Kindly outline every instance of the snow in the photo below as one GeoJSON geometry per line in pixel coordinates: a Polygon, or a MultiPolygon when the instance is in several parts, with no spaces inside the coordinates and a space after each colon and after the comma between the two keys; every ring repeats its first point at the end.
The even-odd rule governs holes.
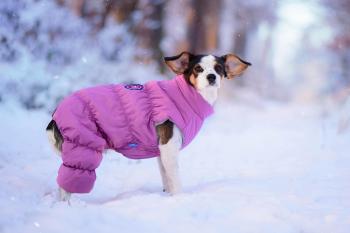
{"type": "Polygon", "coordinates": [[[48,143],[44,129],[51,116],[43,110],[26,110],[14,103],[9,102],[0,104],[0,127],[2,132],[0,138],[0,232],[113,232],[224,232],[295,233],[299,232],[316,233],[323,232],[346,233],[350,228],[350,165],[349,131],[338,135],[337,128],[338,115],[336,113],[324,115],[320,106],[284,104],[264,102],[255,107],[233,98],[230,102],[219,102],[216,108],[216,112],[205,124],[197,137],[180,155],[180,172],[183,185],[183,193],[175,196],[169,196],[162,192],[161,181],[156,160],[152,159],[138,161],[129,160],[114,152],[107,152],[101,165],[97,171],[98,178],[93,191],[89,194],[73,195],[70,205],[56,201],[56,184],[55,180],[60,160],[48,143]]]}
{"type": "MultiPolygon", "coordinates": [[[[350,139],[350,97],[336,100],[335,85],[343,84],[340,80],[339,58],[329,53],[324,43],[333,32],[324,23],[312,25],[314,9],[305,8],[307,15],[296,19],[292,13],[300,8],[281,7],[285,22],[278,18],[277,29],[259,20],[256,33],[248,38],[248,52],[244,57],[255,65],[244,75],[247,80],[245,87],[238,87],[240,80],[223,85],[221,100],[216,107],[216,114],[206,121],[199,135],[180,155],[180,173],[184,191],[175,197],[163,193],[157,161],[153,159],[138,161],[129,159],[109,150],[97,172],[98,179],[91,194],[73,195],[70,204],[56,201],[57,190],[56,175],[61,161],[49,144],[44,130],[58,101],[71,92],[84,87],[107,83],[140,83],[155,79],[164,79],[153,61],[146,65],[134,60],[136,38],[129,31],[128,24],[117,24],[112,17],[107,18],[105,27],[96,33],[93,23],[79,17],[68,8],[60,6],[54,1],[20,0],[5,0],[0,2],[0,39],[4,46],[0,46],[0,233],[83,232],[171,232],[300,233],[350,233],[350,139]],[[271,102],[256,95],[261,89],[280,100],[291,92],[289,102],[271,102]],[[300,46],[280,46],[279,40],[289,43],[290,33],[296,33],[294,42],[300,46]],[[270,70],[268,63],[281,65],[270,70]],[[268,45],[271,32],[273,47],[268,45]],[[282,24],[287,30],[279,30],[282,24]],[[288,54],[295,54],[294,60],[288,54]]],[[[187,27],[185,22],[190,12],[180,11],[189,3],[170,0],[165,9],[168,20],[163,21],[165,29],[161,47],[166,56],[173,55],[184,47],[183,41],[187,27]]],[[[232,12],[239,12],[241,8],[225,0],[226,9],[221,20],[219,52],[228,53],[234,42],[230,36],[237,25],[231,24],[232,12]]],[[[263,7],[270,10],[263,1],[244,1],[242,6],[263,7]]],[[[135,23],[142,12],[134,11],[135,23]]],[[[99,4],[91,6],[98,10],[99,4]]]]}
{"type": "Polygon", "coordinates": [[[94,32],[94,28],[85,20],[74,14],[69,8],[58,5],[56,1],[16,0],[18,1],[6,0],[0,2],[0,43],[4,43],[4,46],[0,46],[0,101],[16,100],[21,103],[27,108],[39,108],[54,109],[58,101],[73,91],[87,86],[117,82],[131,82],[140,80],[145,81],[155,77],[159,72],[155,66],[141,66],[132,60],[135,50],[134,41],[125,24],[116,24],[111,18],[107,18],[105,27],[99,33],[94,32]]]}

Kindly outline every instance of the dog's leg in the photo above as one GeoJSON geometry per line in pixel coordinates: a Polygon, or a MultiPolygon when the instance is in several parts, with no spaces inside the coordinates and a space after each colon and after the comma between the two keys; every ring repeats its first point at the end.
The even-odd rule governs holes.
{"type": "MultiPolygon", "coordinates": [[[[48,125],[46,129],[46,130],[49,140],[51,143],[55,151],[61,157],[62,149],[63,138],[54,120],[52,120],[48,125]]],[[[60,187],[58,189],[58,200],[61,201],[67,201],[69,204],[70,196],[71,198],[71,194],[60,187]]]]}
{"type": "Polygon", "coordinates": [[[72,194],[59,187],[59,194],[58,192],[59,198],[58,196],[59,201],[67,201],[69,203],[71,195],[72,194]]]}
{"type": "Polygon", "coordinates": [[[164,192],[168,192],[168,188],[167,181],[165,173],[165,170],[161,160],[159,156],[158,159],[158,163],[161,176],[162,179],[163,189],[164,192]]]}
{"type": "Polygon", "coordinates": [[[55,151],[58,155],[61,155],[62,150],[63,138],[54,120],[51,120],[46,129],[47,135],[51,145],[52,145],[55,151]]]}
{"type": "Polygon", "coordinates": [[[164,145],[160,139],[159,151],[160,149],[160,159],[164,169],[165,173],[165,178],[167,186],[167,191],[173,195],[177,193],[181,192],[181,185],[178,172],[178,163],[177,158],[179,151],[181,147],[182,139],[180,131],[175,125],[173,128],[172,136],[164,145]]]}

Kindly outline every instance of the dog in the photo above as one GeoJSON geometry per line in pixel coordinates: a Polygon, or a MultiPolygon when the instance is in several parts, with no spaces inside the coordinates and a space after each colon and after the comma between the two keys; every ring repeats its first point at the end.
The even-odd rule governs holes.
{"type": "Polygon", "coordinates": [[[96,178],[95,171],[102,159],[102,154],[105,149],[113,149],[131,159],[141,159],[157,157],[163,185],[163,190],[171,195],[181,192],[181,183],[179,179],[177,158],[180,150],[190,143],[201,127],[204,120],[213,113],[213,106],[217,98],[219,89],[224,78],[231,79],[242,74],[251,64],[234,54],[228,54],[223,56],[205,55],[195,55],[189,52],[183,52],[178,55],[164,58],[166,65],[177,75],[173,80],[151,81],[143,85],[139,84],[113,84],[89,88],[78,91],[67,97],[59,104],[53,114],[53,118],[46,128],[50,142],[62,157],[63,162],[59,170],[57,180],[59,187],[59,199],[63,201],[69,201],[71,193],[87,193],[91,191],[96,178]]]}

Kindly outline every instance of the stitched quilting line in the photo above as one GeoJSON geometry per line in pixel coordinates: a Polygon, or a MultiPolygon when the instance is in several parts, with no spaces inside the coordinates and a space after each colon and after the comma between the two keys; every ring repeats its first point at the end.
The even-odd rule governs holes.
{"type": "Polygon", "coordinates": [[[71,169],[78,170],[87,171],[92,173],[95,172],[95,169],[92,170],[90,169],[81,168],[76,166],[69,165],[65,163],[63,163],[64,166],[71,169]]]}
{"type": "MultiPolygon", "coordinates": [[[[161,82],[156,82],[156,83],[159,88],[164,94],[172,103],[175,107],[177,111],[180,115],[182,120],[184,123],[186,122],[184,117],[182,111],[180,111],[176,101],[169,95],[165,92],[161,84],[161,82]]],[[[172,118],[173,117],[167,116],[168,119],[166,120],[169,120],[175,124],[179,129],[181,131],[182,143],[182,148],[183,148],[185,140],[185,132],[187,129],[187,124],[182,128],[178,126],[172,118]]],[[[169,82],[173,81],[174,80],[169,80],[169,82]]],[[[189,103],[185,100],[185,101],[187,104],[189,103]]],[[[179,91],[181,92],[180,89],[179,91]]],[[[190,104],[189,106],[191,106],[190,104]]],[[[177,83],[176,84],[177,86],[177,83]]]]}
{"type": "MultiPolygon", "coordinates": [[[[130,133],[131,131],[132,142],[135,143],[139,143],[139,142],[134,135],[134,131],[135,131],[132,126],[131,128],[130,122],[131,122],[128,116],[128,114],[126,114],[125,109],[126,109],[125,104],[121,95],[118,91],[117,88],[119,86],[115,86],[113,89],[113,93],[115,93],[117,98],[119,100],[123,110],[122,112],[124,113],[123,115],[126,119],[127,126],[129,130],[130,133]]],[[[125,147],[127,146],[129,142],[125,145],[122,146],[125,147]]]]}
{"type": "MultiPolygon", "coordinates": [[[[161,82],[156,82],[156,83],[159,88],[164,94],[164,96],[166,96],[172,103],[176,108],[178,113],[180,114],[183,122],[185,122],[185,119],[182,112],[178,109],[180,109],[179,106],[178,106],[176,101],[174,101],[172,97],[165,92],[161,84],[161,82]]],[[[169,80],[169,82],[171,81],[173,80],[169,80]]],[[[187,104],[188,104],[186,100],[185,100],[187,104]]]]}
{"type": "MultiPolygon", "coordinates": [[[[182,81],[184,81],[184,78],[182,74],[181,76],[177,76],[175,80],[176,80],[176,84],[177,84],[183,97],[187,103],[191,106],[191,108],[202,121],[204,121],[207,116],[203,115],[203,118],[200,110],[194,107],[193,106],[192,102],[189,102],[186,97],[184,89],[181,84],[182,81]],[[181,81],[178,79],[182,79],[181,81]],[[197,112],[198,111],[200,112],[197,112]]],[[[191,90],[190,92],[194,91],[194,93],[199,96],[196,96],[196,97],[201,99],[202,102],[203,100],[204,105],[208,105],[205,108],[205,110],[210,110],[208,111],[213,112],[213,110],[212,105],[211,107],[209,103],[195,90],[191,90]]],[[[193,87],[187,86],[187,88],[191,88],[195,89],[193,87]]]]}
{"type": "Polygon", "coordinates": [[[102,153],[103,151],[102,149],[102,151],[95,148],[93,148],[89,146],[79,143],[77,143],[77,142],[70,139],[66,137],[64,137],[64,142],[66,142],[76,145],[78,147],[83,147],[96,152],[98,153],[102,153]]]}
{"type": "Polygon", "coordinates": [[[93,122],[95,124],[97,131],[98,134],[95,134],[93,129],[90,129],[97,137],[102,138],[105,140],[106,144],[108,144],[109,146],[110,142],[109,143],[108,138],[102,128],[99,124],[97,119],[94,115],[93,112],[97,112],[97,110],[90,104],[86,101],[84,96],[82,95],[84,94],[77,92],[74,96],[81,101],[84,105],[84,106],[88,108],[88,116],[89,120],[93,122]]]}
{"type": "Polygon", "coordinates": [[[203,121],[204,119],[205,118],[200,115],[202,114],[199,114],[193,106],[187,99],[183,91],[181,83],[179,83],[179,82],[176,78],[176,84],[182,96],[185,101],[190,107],[195,114],[203,121]]]}

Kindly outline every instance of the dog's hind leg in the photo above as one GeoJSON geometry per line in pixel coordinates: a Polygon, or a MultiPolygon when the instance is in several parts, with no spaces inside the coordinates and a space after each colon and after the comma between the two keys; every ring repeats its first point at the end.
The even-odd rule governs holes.
{"type": "Polygon", "coordinates": [[[71,195],[72,194],[59,187],[58,196],[59,201],[67,201],[69,203],[71,195]]]}
{"type": "MultiPolygon", "coordinates": [[[[54,149],[57,154],[61,156],[63,138],[54,120],[51,120],[46,129],[47,134],[50,142],[54,149]]],[[[69,202],[71,194],[60,187],[58,189],[58,200],[61,201],[65,201],[69,202]]]]}
{"type": "Polygon", "coordinates": [[[49,140],[54,149],[57,154],[61,155],[62,148],[63,138],[54,120],[51,120],[46,129],[46,130],[48,137],[49,140]]]}

